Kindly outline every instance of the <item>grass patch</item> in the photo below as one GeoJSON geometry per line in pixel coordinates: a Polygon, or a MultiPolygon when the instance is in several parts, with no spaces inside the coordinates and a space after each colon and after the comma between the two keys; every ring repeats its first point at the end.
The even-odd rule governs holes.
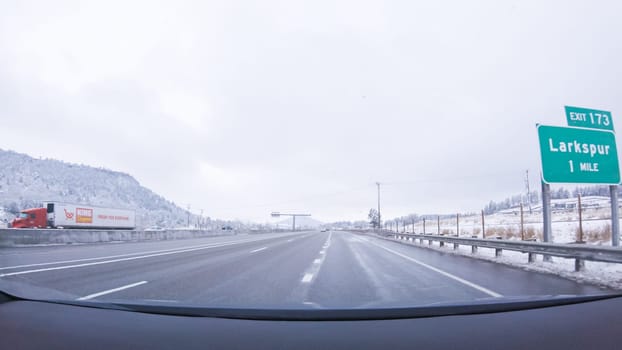
{"type": "MultiPolygon", "coordinates": [[[[590,229],[583,228],[583,240],[588,243],[606,243],[611,241],[612,234],[611,229],[611,225],[608,223],[598,228],[590,229]]],[[[577,227],[575,231],[575,237],[577,241],[579,241],[580,235],[579,227],[577,227]]]]}

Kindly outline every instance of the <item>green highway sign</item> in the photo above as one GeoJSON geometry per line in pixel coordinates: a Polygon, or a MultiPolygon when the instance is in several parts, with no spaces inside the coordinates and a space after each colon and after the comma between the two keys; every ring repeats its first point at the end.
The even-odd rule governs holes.
{"type": "Polygon", "coordinates": [[[597,129],[601,129],[614,131],[613,123],[611,115],[611,112],[599,110],[576,107],[569,106],[565,106],[565,110],[568,124],[568,126],[580,127],[597,129]]]}
{"type": "Polygon", "coordinates": [[[615,134],[611,131],[569,127],[562,127],[538,125],[538,129],[542,166],[542,176],[545,183],[577,183],[608,184],[612,185],[620,183],[620,172],[615,138],[615,134]]]}

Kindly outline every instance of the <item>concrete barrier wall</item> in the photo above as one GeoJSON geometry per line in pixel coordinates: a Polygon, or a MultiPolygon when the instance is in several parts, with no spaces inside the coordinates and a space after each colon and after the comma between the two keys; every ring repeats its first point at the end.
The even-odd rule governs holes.
{"type": "Polygon", "coordinates": [[[190,230],[163,230],[151,231],[129,230],[109,230],[57,229],[0,229],[0,247],[8,247],[26,245],[61,244],[111,242],[169,240],[240,234],[249,233],[259,233],[261,232],[238,231],[212,231],[190,230]]]}

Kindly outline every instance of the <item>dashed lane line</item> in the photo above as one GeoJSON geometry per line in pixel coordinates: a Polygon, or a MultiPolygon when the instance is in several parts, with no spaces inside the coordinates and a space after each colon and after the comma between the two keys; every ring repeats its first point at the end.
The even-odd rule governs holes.
{"type": "Polygon", "coordinates": [[[101,296],[117,292],[131,288],[142,285],[147,283],[147,281],[141,281],[134,283],[130,284],[116,288],[107,290],[92,294],[82,297],[75,299],[80,301],[93,299],[101,296]]]}
{"type": "Polygon", "coordinates": [[[77,264],[28,270],[0,274],[0,277],[4,277],[50,271],[77,268],[114,263],[118,262],[129,261],[167,255],[183,253],[206,249],[215,248],[239,244],[253,242],[263,240],[268,238],[261,239],[247,240],[230,242],[219,244],[204,245],[192,247],[187,249],[180,249],[172,251],[166,251],[149,254],[134,256],[120,258],[108,260],[77,264]]]}

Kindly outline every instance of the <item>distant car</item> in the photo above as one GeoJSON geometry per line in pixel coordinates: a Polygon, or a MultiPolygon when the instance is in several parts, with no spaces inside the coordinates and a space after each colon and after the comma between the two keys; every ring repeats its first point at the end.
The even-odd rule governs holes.
{"type": "Polygon", "coordinates": [[[326,228],[322,228],[321,231],[322,232],[327,232],[330,230],[326,228]]]}

